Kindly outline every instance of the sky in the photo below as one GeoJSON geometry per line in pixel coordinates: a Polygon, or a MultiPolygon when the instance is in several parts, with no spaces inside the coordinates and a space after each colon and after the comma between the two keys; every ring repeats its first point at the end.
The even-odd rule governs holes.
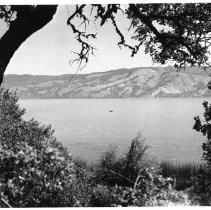
{"type": "MultiPolygon", "coordinates": [[[[68,7],[60,4],[52,21],[25,41],[16,52],[12,58],[6,70],[6,74],[22,74],[47,75],[74,74],[77,70],[78,65],[71,65],[69,61],[73,58],[74,54],[70,52],[78,50],[78,43],[76,40],[71,28],[67,26],[66,22],[69,15],[73,10],[73,5],[68,5],[68,7]]],[[[144,52],[144,47],[141,48],[139,53],[134,57],[132,59],[130,50],[124,48],[120,49],[117,45],[119,38],[111,24],[112,23],[106,23],[102,28],[98,27],[98,38],[93,42],[94,46],[97,50],[95,52],[95,56],[90,57],[90,60],[84,69],[77,73],[83,73],[102,72],[122,68],[127,68],[151,66],[161,66],[158,64],[153,64],[150,55],[146,55],[144,52]]],[[[120,15],[118,18],[118,23],[127,37],[129,32],[127,30],[129,22],[120,15]]],[[[0,25],[0,35],[1,37],[6,30],[6,25],[1,22],[0,25]]],[[[96,30],[93,25],[90,29],[96,30]]]]}

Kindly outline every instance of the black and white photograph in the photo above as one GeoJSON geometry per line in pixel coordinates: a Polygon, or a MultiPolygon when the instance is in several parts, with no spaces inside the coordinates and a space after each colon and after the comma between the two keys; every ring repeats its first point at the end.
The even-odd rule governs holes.
{"type": "Polygon", "coordinates": [[[165,2],[136,0],[132,1],[57,1],[0,1],[0,208],[82,207],[190,207],[211,206],[211,27],[211,1],[184,2],[180,1],[165,2]]]}

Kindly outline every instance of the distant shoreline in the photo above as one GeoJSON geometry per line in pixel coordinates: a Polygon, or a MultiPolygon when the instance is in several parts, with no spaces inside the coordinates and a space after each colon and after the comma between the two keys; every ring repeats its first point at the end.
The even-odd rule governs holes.
{"type": "Polygon", "coordinates": [[[194,98],[211,97],[211,90],[209,90],[207,86],[211,79],[208,73],[198,68],[197,69],[191,68],[184,71],[174,71],[168,68],[142,67],[141,68],[121,69],[99,73],[85,74],[80,74],[73,77],[70,75],[48,76],[38,75],[35,76],[31,75],[6,75],[5,80],[4,87],[16,91],[18,96],[23,99],[87,99],[94,98],[92,99],[119,98],[194,98]]]}
{"type": "Polygon", "coordinates": [[[69,99],[73,100],[76,99],[76,100],[80,99],[85,100],[85,99],[89,99],[93,100],[97,99],[101,100],[99,99],[149,99],[149,100],[153,99],[157,100],[174,99],[211,99],[211,97],[122,97],[116,98],[118,97],[111,98],[113,97],[108,98],[108,97],[97,98],[91,97],[93,98],[84,98],[86,97],[82,98],[21,98],[21,97],[18,99],[23,100],[50,100],[48,99],[53,100],[61,100],[59,99],[64,100],[71,100],[69,99]]]}

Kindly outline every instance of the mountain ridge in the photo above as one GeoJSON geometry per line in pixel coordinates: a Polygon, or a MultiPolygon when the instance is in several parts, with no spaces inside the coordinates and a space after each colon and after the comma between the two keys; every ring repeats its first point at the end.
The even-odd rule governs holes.
{"type": "Polygon", "coordinates": [[[172,67],[138,67],[134,68],[128,69],[125,68],[103,72],[96,72],[88,74],[77,74],[73,76],[75,74],[51,75],[31,75],[27,74],[21,75],[13,74],[5,75],[4,86],[12,90],[16,90],[20,98],[30,99],[55,98],[122,98],[145,97],[207,97],[211,96],[211,91],[207,88],[207,84],[210,80],[211,68],[205,71],[201,68],[196,67],[192,68],[188,67],[183,71],[177,71],[172,67]]]}

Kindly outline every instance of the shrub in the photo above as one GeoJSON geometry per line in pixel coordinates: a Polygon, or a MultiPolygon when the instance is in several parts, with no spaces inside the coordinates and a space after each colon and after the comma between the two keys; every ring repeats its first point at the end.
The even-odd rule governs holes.
{"type": "Polygon", "coordinates": [[[194,117],[195,123],[193,127],[196,131],[200,132],[207,137],[206,142],[202,144],[203,154],[203,159],[208,163],[206,164],[211,165],[211,122],[211,104],[209,105],[207,101],[205,101],[203,102],[204,112],[204,124],[202,124],[201,119],[200,120],[199,116],[194,117]]]}
{"type": "Polygon", "coordinates": [[[207,141],[202,144],[203,155],[202,157],[205,162],[206,160],[206,168],[201,169],[196,177],[193,177],[193,183],[194,183],[190,190],[190,192],[192,199],[193,200],[201,205],[211,205],[211,198],[210,200],[211,194],[211,104],[210,104],[206,101],[203,102],[204,112],[204,119],[202,122],[199,116],[194,117],[195,123],[193,127],[196,131],[201,132],[205,137],[206,135],[206,140],[207,141]]]}
{"type": "Polygon", "coordinates": [[[26,144],[22,143],[17,143],[16,150],[8,150],[0,149],[0,182],[1,184],[0,188],[3,193],[4,199],[6,199],[11,206],[18,207],[34,207],[38,206],[42,207],[74,205],[74,198],[68,195],[68,200],[63,201],[64,191],[71,190],[71,186],[74,184],[75,178],[73,165],[71,161],[61,155],[57,149],[51,147],[50,145],[45,147],[42,151],[36,151],[31,147],[26,144]]]}
{"type": "Polygon", "coordinates": [[[118,157],[117,152],[117,146],[110,147],[110,149],[104,153],[98,162],[95,166],[96,181],[98,184],[102,184],[110,186],[121,185],[128,186],[132,186],[135,181],[135,180],[138,175],[140,169],[147,166],[151,165],[150,160],[147,155],[146,151],[148,147],[145,145],[144,140],[141,135],[140,132],[136,137],[132,139],[131,144],[128,150],[125,155],[121,156],[118,157]]]}
{"type": "MultiPolygon", "coordinates": [[[[0,124],[1,122],[0,131],[0,137],[1,135],[0,143],[2,147],[8,149],[16,147],[17,142],[22,142],[27,143],[34,148],[40,150],[43,145],[43,143],[48,141],[55,145],[59,146],[58,142],[57,142],[53,136],[53,130],[51,130],[51,126],[41,125],[36,121],[34,119],[27,121],[22,118],[25,113],[25,109],[21,109],[18,104],[18,98],[15,92],[9,92],[9,90],[0,89],[0,124]]],[[[60,146],[63,150],[62,145],[60,146]]]]}
{"type": "Polygon", "coordinates": [[[151,167],[149,168],[145,168],[141,169],[135,183],[133,183],[133,187],[121,186],[116,185],[112,187],[104,186],[98,186],[97,190],[94,192],[94,196],[92,198],[92,203],[96,206],[121,206],[125,207],[134,206],[156,206],[179,205],[191,205],[187,195],[183,192],[178,192],[172,189],[172,179],[167,179],[163,178],[160,174],[160,167],[151,167]]]}
{"type": "Polygon", "coordinates": [[[119,201],[114,206],[157,206],[178,205],[191,205],[186,194],[182,192],[178,192],[172,189],[172,179],[168,178],[167,179],[163,178],[160,174],[160,168],[152,167],[150,168],[145,168],[140,171],[136,181],[133,188],[125,187],[115,187],[114,192],[115,198],[119,201]]]}
{"type": "Polygon", "coordinates": [[[193,185],[192,186],[189,190],[190,197],[194,205],[209,206],[211,205],[211,198],[210,200],[211,192],[211,184],[210,169],[208,168],[204,169],[201,169],[198,174],[198,175],[192,178],[193,185]]]}
{"type": "Polygon", "coordinates": [[[92,188],[90,203],[90,206],[97,207],[110,207],[114,206],[115,203],[117,203],[117,200],[116,200],[114,195],[113,188],[108,186],[100,185],[98,185],[92,188]]]}
{"type": "Polygon", "coordinates": [[[173,177],[174,179],[174,181],[175,189],[180,190],[184,190],[192,186],[193,184],[193,177],[195,177],[199,174],[200,170],[201,170],[205,169],[206,165],[201,163],[196,164],[194,163],[185,163],[179,164],[181,163],[175,163],[168,161],[163,161],[159,164],[162,170],[162,173],[163,177],[167,178],[168,177],[173,177]]]}
{"type": "Polygon", "coordinates": [[[187,194],[183,192],[178,192],[172,188],[173,179],[169,178],[164,178],[161,173],[162,171],[158,165],[150,159],[147,153],[147,148],[141,135],[139,133],[132,141],[127,153],[123,156],[117,157],[117,146],[112,147],[106,152],[102,156],[95,168],[94,172],[95,174],[94,178],[98,186],[92,197],[92,204],[99,206],[116,206],[148,206],[171,205],[190,205],[187,194]]]}
{"type": "Polygon", "coordinates": [[[75,187],[78,183],[76,176],[75,167],[71,156],[63,146],[57,141],[53,135],[53,132],[49,126],[40,125],[37,121],[33,120],[26,121],[22,117],[26,111],[17,106],[18,98],[15,93],[12,93],[7,90],[0,89],[0,94],[0,172],[0,181],[1,199],[7,202],[14,207],[30,207],[41,206],[45,207],[74,206],[82,206],[80,198],[81,192],[75,187]]]}
{"type": "Polygon", "coordinates": [[[78,160],[73,160],[71,156],[65,148],[58,142],[54,136],[50,126],[41,125],[35,120],[26,121],[22,117],[26,111],[17,106],[18,98],[15,93],[0,89],[0,192],[0,206],[25,207],[55,207],[78,206],[152,206],[169,204],[169,202],[178,203],[188,203],[186,195],[181,192],[176,192],[171,185],[172,180],[167,178],[162,177],[160,168],[156,164],[152,163],[146,152],[147,148],[140,133],[133,139],[129,148],[126,154],[122,156],[117,156],[117,147],[112,147],[108,152],[104,153],[98,163],[90,167],[84,161],[78,160]]]}

